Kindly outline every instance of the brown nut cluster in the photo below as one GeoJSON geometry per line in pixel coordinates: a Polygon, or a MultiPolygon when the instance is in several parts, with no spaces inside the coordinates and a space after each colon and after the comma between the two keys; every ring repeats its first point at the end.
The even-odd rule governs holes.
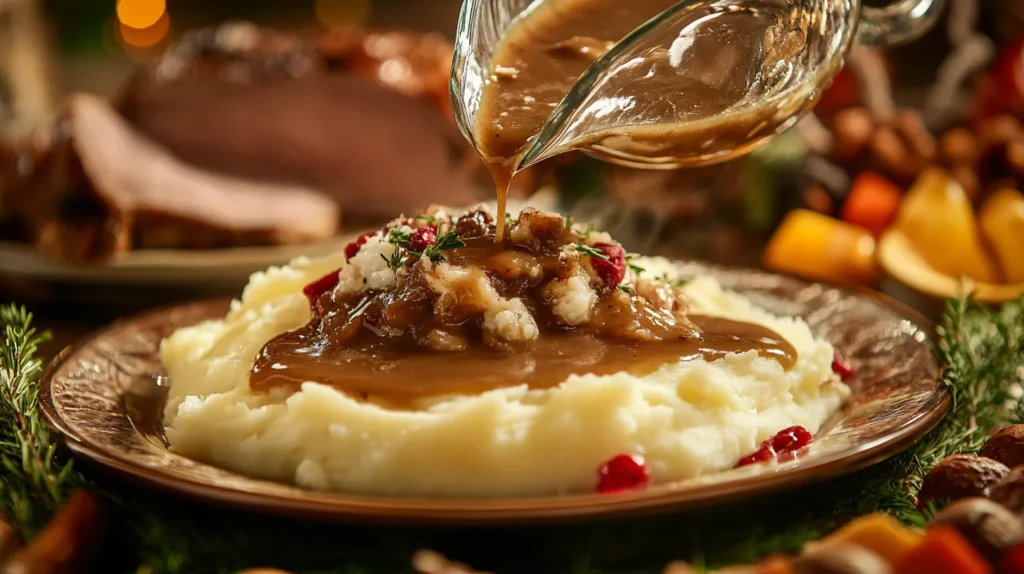
{"type": "Polygon", "coordinates": [[[976,203],[982,202],[988,190],[1010,181],[1013,187],[1024,181],[1024,129],[1016,118],[1006,115],[990,117],[972,128],[959,127],[948,130],[940,137],[937,158],[938,162],[946,167],[976,203]]]}
{"type": "Polygon", "coordinates": [[[956,500],[968,497],[984,496],[988,488],[995,484],[1009,473],[1009,468],[1001,462],[971,454],[956,454],[947,457],[941,461],[925,476],[918,497],[918,506],[923,509],[930,501],[956,500]]]}
{"type": "Polygon", "coordinates": [[[901,184],[908,185],[931,163],[936,154],[937,146],[934,136],[929,132],[919,114],[912,110],[898,110],[891,121],[878,118],[867,109],[858,107],[844,110],[838,113],[833,120],[833,130],[835,141],[832,159],[853,172],[868,170],[878,172],[901,184]]]}

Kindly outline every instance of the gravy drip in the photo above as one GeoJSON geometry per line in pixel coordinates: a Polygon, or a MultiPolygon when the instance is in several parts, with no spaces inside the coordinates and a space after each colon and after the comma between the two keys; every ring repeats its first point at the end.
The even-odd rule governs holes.
{"type": "MultiPolygon", "coordinates": [[[[601,89],[608,94],[593,114],[616,119],[612,128],[599,129],[580,138],[578,145],[628,164],[642,156],[648,165],[677,166],[682,162],[695,166],[748,150],[752,142],[780,130],[780,118],[792,113],[787,107],[746,101],[757,85],[774,85],[772,61],[786,62],[789,52],[768,53],[764,47],[766,35],[775,37],[789,32],[796,38],[784,46],[802,46],[799,26],[780,27],[790,8],[784,6],[722,21],[692,37],[693,50],[702,60],[688,63],[684,75],[664,48],[652,50],[639,61],[635,60],[606,72],[601,89]],[[673,78],[660,83],[656,78],[673,78]]],[[[510,26],[492,56],[475,119],[476,144],[496,183],[499,214],[504,212],[509,184],[524,152],[581,74],[613,45],[648,20],[672,6],[678,0],[546,0],[510,26]]],[[[575,122],[585,127],[593,120],[587,111],[575,122]]],[[[503,229],[500,220],[497,235],[501,239],[503,229]]],[[[666,47],[675,38],[665,37],[666,47]]]]}
{"type": "MultiPolygon", "coordinates": [[[[616,0],[547,0],[510,28],[492,56],[491,73],[483,89],[479,110],[476,114],[478,145],[497,188],[498,214],[504,214],[509,186],[517,164],[529,141],[535,137],[555,107],[582,73],[617,41],[651,17],[674,4],[677,0],[635,0],[627,3],[616,0]]],[[[500,216],[495,234],[498,239],[503,238],[504,224],[500,216]]]]}
{"type": "MultiPolygon", "coordinates": [[[[755,351],[791,369],[796,360],[796,350],[775,331],[753,324],[705,316],[691,316],[682,320],[639,295],[614,288],[603,288],[589,321],[573,329],[560,324],[542,290],[548,282],[581,272],[559,255],[562,245],[534,241],[528,247],[494,239],[494,225],[477,220],[478,235],[460,233],[467,246],[446,252],[447,263],[469,269],[466,286],[485,277],[503,298],[520,298],[538,325],[539,336],[532,341],[514,344],[493,339],[483,327],[481,301],[473,301],[474,291],[457,285],[440,296],[428,286],[429,266],[425,260],[413,264],[400,273],[394,288],[345,295],[329,290],[312,303],[314,318],[305,326],[272,339],[260,352],[250,373],[250,387],[257,392],[282,387],[294,390],[305,380],[327,383],[351,396],[406,408],[421,397],[476,393],[523,384],[536,390],[556,386],[572,374],[609,374],[622,371],[644,376],[664,365],[699,358],[713,361],[731,352],[755,351]]],[[[468,231],[463,219],[455,228],[468,231]]]]}

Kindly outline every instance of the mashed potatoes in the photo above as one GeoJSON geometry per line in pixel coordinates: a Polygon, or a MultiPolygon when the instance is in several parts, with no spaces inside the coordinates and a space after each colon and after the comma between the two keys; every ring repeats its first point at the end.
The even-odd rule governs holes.
{"type": "MultiPolygon", "coordinates": [[[[272,337],[305,324],[311,313],[301,287],[344,264],[344,254],[317,260],[299,259],[286,266],[255,274],[225,318],[179,330],[162,343],[161,357],[171,381],[165,424],[172,451],[246,474],[323,490],[394,495],[485,496],[528,495],[592,491],[598,466],[619,453],[642,454],[655,483],[731,468],[762,441],[784,427],[800,425],[813,432],[838,408],[847,391],[831,372],[833,348],[814,336],[800,319],[774,317],[706,277],[692,280],[682,288],[696,312],[762,324],[785,337],[798,352],[798,361],[791,371],[751,350],[713,362],[695,361],[666,365],[650,375],[572,376],[557,388],[542,391],[513,386],[473,396],[436,397],[422,402],[420,410],[393,410],[351,398],[327,386],[307,381],[297,393],[252,394],[247,375],[257,353],[272,337]]],[[[654,274],[674,273],[672,264],[662,259],[638,259],[634,262],[654,274]]]]}

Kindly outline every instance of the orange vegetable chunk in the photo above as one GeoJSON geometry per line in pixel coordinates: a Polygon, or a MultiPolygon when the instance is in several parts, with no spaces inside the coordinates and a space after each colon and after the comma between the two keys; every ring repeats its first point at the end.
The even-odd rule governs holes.
{"type": "Polygon", "coordinates": [[[979,218],[982,231],[993,250],[1006,280],[1010,283],[1024,283],[1024,194],[1012,188],[1004,188],[998,190],[989,197],[981,208],[979,218]]]}
{"type": "Polygon", "coordinates": [[[992,568],[974,547],[953,527],[941,525],[929,529],[921,543],[907,553],[895,570],[895,574],[992,574],[992,568]]]}
{"type": "Polygon", "coordinates": [[[771,556],[758,565],[757,574],[794,574],[795,570],[791,559],[785,556],[771,556]]]}
{"type": "Polygon", "coordinates": [[[889,515],[881,513],[875,513],[855,519],[836,532],[822,540],[822,543],[848,543],[857,545],[873,551],[893,566],[900,564],[908,553],[920,544],[924,537],[922,533],[908,528],[889,515]]]}
{"type": "Polygon", "coordinates": [[[895,227],[903,232],[926,261],[937,271],[956,278],[964,276],[983,282],[997,282],[998,273],[994,261],[984,247],[979,227],[969,198],[961,185],[946,172],[937,168],[930,168],[919,176],[902,202],[895,227]]]}
{"type": "Polygon", "coordinates": [[[882,176],[872,172],[863,172],[854,180],[841,213],[841,219],[849,223],[865,228],[876,236],[884,232],[895,219],[902,201],[903,196],[900,188],[882,176]]]}
{"type": "Polygon", "coordinates": [[[841,283],[872,283],[875,278],[875,265],[874,261],[875,241],[869,232],[859,227],[807,210],[794,210],[788,214],[767,245],[763,257],[764,265],[770,269],[816,279],[841,283]]]}

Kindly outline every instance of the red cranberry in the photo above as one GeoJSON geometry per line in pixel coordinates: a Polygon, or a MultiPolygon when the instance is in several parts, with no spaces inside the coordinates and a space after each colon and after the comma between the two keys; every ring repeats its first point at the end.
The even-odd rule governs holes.
{"type": "Polygon", "coordinates": [[[599,472],[599,480],[595,491],[604,494],[641,488],[649,484],[649,475],[643,458],[636,455],[621,454],[614,457],[600,467],[599,472]]]}
{"type": "Polygon", "coordinates": [[[355,256],[363,245],[367,242],[370,237],[374,236],[377,232],[368,232],[360,236],[355,240],[347,245],[346,244],[345,250],[346,260],[350,259],[355,256]]]}
{"type": "Polygon", "coordinates": [[[1024,574],[1024,544],[1018,544],[1010,549],[1002,558],[996,570],[999,574],[1024,574]]]}
{"type": "Polygon", "coordinates": [[[778,453],[796,451],[811,443],[812,438],[811,434],[804,428],[800,426],[792,426],[780,431],[769,440],[771,447],[778,453]]]}
{"type": "Polygon", "coordinates": [[[845,381],[854,375],[854,368],[838,351],[834,351],[834,357],[832,367],[833,372],[839,375],[841,379],[845,381]]]}
{"type": "Polygon", "coordinates": [[[430,227],[416,228],[410,235],[409,244],[409,249],[414,252],[421,253],[436,241],[436,233],[434,229],[430,227]]]}
{"type": "Polygon", "coordinates": [[[626,268],[625,257],[625,251],[620,244],[614,243],[597,243],[593,247],[603,252],[607,258],[607,261],[596,257],[591,257],[591,265],[598,275],[609,287],[613,289],[621,283],[625,275],[626,268]]]}
{"type": "Polygon", "coordinates": [[[745,457],[741,458],[736,466],[740,467],[763,462],[766,462],[775,458],[776,454],[769,444],[764,444],[751,454],[745,457]]]}
{"type": "Polygon", "coordinates": [[[335,270],[304,286],[303,293],[307,298],[311,304],[315,304],[323,294],[335,288],[339,282],[339,276],[340,268],[335,270]]]}
{"type": "MultiPolygon", "coordinates": [[[[758,449],[753,453],[743,458],[737,463],[738,467],[767,461],[777,458],[783,459],[780,455],[788,455],[810,444],[812,440],[811,433],[801,426],[793,426],[782,430],[760,444],[758,449]]],[[[784,456],[785,460],[792,460],[794,456],[784,456]]]]}

